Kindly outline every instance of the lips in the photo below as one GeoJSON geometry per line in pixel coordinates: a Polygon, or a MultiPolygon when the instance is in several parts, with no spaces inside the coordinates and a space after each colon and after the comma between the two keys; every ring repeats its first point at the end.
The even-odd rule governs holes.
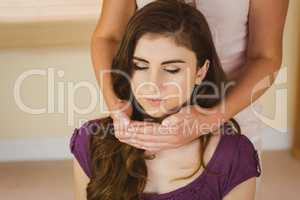
{"type": "Polygon", "coordinates": [[[149,98],[145,98],[146,101],[154,105],[160,105],[163,101],[163,99],[159,99],[149,98]]]}

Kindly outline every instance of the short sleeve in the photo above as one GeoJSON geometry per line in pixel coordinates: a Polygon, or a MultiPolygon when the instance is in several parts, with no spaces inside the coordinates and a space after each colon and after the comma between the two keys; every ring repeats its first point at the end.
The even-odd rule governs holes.
{"type": "Polygon", "coordinates": [[[238,140],[233,156],[231,164],[229,166],[228,170],[226,174],[224,183],[222,191],[222,197],[224,197],[236,186],[250,178],[255,177],[259,177],[261,173],[261,169],[259,160],[258,153],[251,141],[244,135],[239,135],[238,140]]]}
{"type": "Polygon", "coordinates": [[[80,165],[85,173],[90,179],[91,177],[91,165],[89,149],[89,143],[90,135],[88,129],[88,123],[84,123],[80,128],[75,128],[75,129],[71,137],[69,147],[70,145],[70,150],[71,152],[77,160],[80,165]]]}

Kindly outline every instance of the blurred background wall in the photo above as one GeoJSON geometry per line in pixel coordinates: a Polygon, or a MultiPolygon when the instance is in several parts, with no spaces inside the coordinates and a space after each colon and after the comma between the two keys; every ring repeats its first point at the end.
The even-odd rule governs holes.
{"type": "MultiPolygon", "coordinates": [[[[91,62],[89,44],[90,36],[94,29],[100,14],[101,0],[67,0],[63,1],[53,0],[40,1],[34,0],[21,1],[17,0],[1,0],[0,5],[0,70],[1,103],[0,107],[1,113],[0,120],[1,124],[0,131],[0,161],[19,160],[36,160],[63,159],[71,157],[68,146],[70,137],[74,129],[86,120],[104,116],[106,108],[96,82],[91,62]]],[[[258,100],[263,106],[263,112],[257,113],[257,117],[264,121],[265,127],[263,134],[263,149],[288,149],[291,145],[291,139],[294,131],[293,126],[295,105],[296,81],[299,67],[300,29],[300,0],[290,0],[290,7],[285,30],[284,45],[284,59],[281,70],[274,86],[258,100]]]]}

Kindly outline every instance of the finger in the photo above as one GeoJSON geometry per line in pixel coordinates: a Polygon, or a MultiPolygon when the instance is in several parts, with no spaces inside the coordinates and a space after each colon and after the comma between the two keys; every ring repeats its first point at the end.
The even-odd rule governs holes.
{"type": "Polygon", "coordinates": [[[122,137],[127,137],[125,136],[129,135],[133,133],[128,133],[130,132],[126,131],[127,127],[125,127],[123,122],[122,122],[117,119],[118,120],[113,121],[113,128],[116,136],[119,137],[119,136],[122,137]]]}
{"type": "Polygon", "coordinates": [[[115,137],[118,139],[123,139],[130,138],[128,136],[120,132],[115,132],[115,137]]]}
{"type": "Polygon", "coordinates": [[[127,127],[127,131],[132,132],[150,133],[149,132],[157,133],[158,130],[159,132],[160,124],[156,123],[148,122],[133,122],[127,127]]]}
{"type": "Polygon", "coordinates": [[[176,124],[181,122],[180,121],[178,115],[179,114],[175,114],[173,115],[172,115],[166,118],[162,121],[162,125],[168,126],[176,124]]]}
{"type": "Polygon", "coordinates": [[[133,138],[133,136],[131,135],[127,135],[121,134],[117,136],[117,139],[122,140],[129,140],[133,138]]]}
{"type": "Polygon", "coordinates": [[[161,147],[163,148],[156,148],[152,147],[148,148],[143,146],[139,144],[135,144],[123,142],[125,143],[136,148],[146,150],[150,152],[152,153],[150,154],[154,154],[166,149],[167,148],[161,147]]]}
{"type": "Polygon", "coordinates": [[[153,148],[145,150],[149,152],[145,152],[145,156],[146,155],[149,154],[147,155],[152,155],[157,153],[162,150],[160,149],[156,148],[153,148]]]}
{"type": "Polygon", "coordinates": [[[132,133],[124,131],[116,131],[115,134],[118,139],[124,139],[122,140],[126,139],[130,139],[133,138],[133,137],[135,133],[132,133]]]}
{"type": "Polygon", "coordinates": [[[140,149],[144,149],[143,146],[138,143],[133,143],[129,141],[131,140],[119,140],[123,143],[127,143],[126,144],[140,149]]]}
{"type": "Polygon", "coordinates": [[[133,134],[132,134],[132,138],[138,140],[146,142],[166,142],[170,143],[171,140],[178,135],[178,127],[172,128],[174,127],[170,127],[160,126],[154,128],[150,126],[149,128],[147,127],[140,127],[136,128],[133,132],[129,131],[131,133],[135,133],[133,134]]]}
{"type": "Polygon", "coordinates": [[[129,141],[131,140],[119,140],[123,143],[127,143],[125,144],[132,146],[136,148],[143,149],[149,151],[151,153],[156,153],[169,148],[174,148],[171,146],[166,145],[160,146],[151,145],[153,146],[146,145],[144,147],[143,144],[137,143],[133,143],[129,141]]]}
{"type": "Polygon", "coordinates": [[[123,128],[123,127],[127,127],[130,123],[130,120],[128,116],[123,112],[119,112],[112,115],[114,116],[113,118],[113,122],[119,125],[123,128]]]}
{"type": "Polygon", "coordinates": [[[128,139],[130,140],[124,140],[124,142],[131,145],[140,147],[144,149],[148,149],[155,148],[159,149],[164,148],[169,148],[173,146],[174,145],[165,142],[165,143],[148,142],[144,142],[132,139],[128,139]]]}
{"type": "Polygon", "coordinates": [[[139,146],[142,149],[153,151],[153,149],[161,150],[163,149],[170,148],[173,146],[167,143],[159,143],[143,142],[138,142],[138,141],[134,143],[131,144],[139,146]]]}
{"type": "Polygon", "coordinates": [[[129,125],[130,121],[129,117],[123,112],[120,112],[118,116],[120,121],[127,127],[129,125]]]}
{"type": "Polygon", "coordinates": [[[136,127],[133,129],[128,129],[128,132],[131,133],[141,134],[146,135],[151,135],[149,134],[155,135],[159,135],[158,127],[148,126],[144,126],[140,127],[136,127]]]}
{"type": "Polygon", "coordinates": [[[132,132],[148,134],[157,135],[165,135],[167,134],[174,135],[174,130],[175,132],[180,128],[180,124],[176,125],[168,126],[161,125],[157,123],[147,123],[143,124],[133,124],[128,126],[127,131],[132,132]]]}
{"type": "Polygon", "coordinates": [[[157,123],[145,121],[131,121],[128,127],[128,129],[133,129],[137,127],[152,126],[159,126],[159,124],[157,123]]]}
{"type": "Polygon", "coordinates": [[[170,143],[170,142],[174,136],[175,135],[161,135],[145,134],[141,134],[137,133],[133,135],[132,135],[131,139],[134,140],[142,142],[146,142],[161,143],[170,143]]]}

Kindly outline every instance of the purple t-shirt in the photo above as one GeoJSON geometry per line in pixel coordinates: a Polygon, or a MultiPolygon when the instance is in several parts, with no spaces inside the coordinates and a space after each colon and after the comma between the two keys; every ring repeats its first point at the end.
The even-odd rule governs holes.
{"type": "MultiPolygon", "coordinates": [[[[220,200],[236,186],[246,180],[253,177],[259,177],[261,173],[260,163],[257,151],[251,141],[244,135],[222,135],[222,136],[212,157],[207,164],[207,168],[219,173],[218,175],[212,174],[205,170],[195,179],[186,185],[170,192],[161,194],[149,193],[143,193],[142,200],[220,200]]],[[[91,135],[89,132],[93,123],[97,123],[97,120],[90,120],[82,125],[80,128],[76,128],[70,140],[70,146],[71,152],[78,161],[80,165],[88,177],[91,178],[91,160],[89,152],[89,140],[91,135]]]]}

